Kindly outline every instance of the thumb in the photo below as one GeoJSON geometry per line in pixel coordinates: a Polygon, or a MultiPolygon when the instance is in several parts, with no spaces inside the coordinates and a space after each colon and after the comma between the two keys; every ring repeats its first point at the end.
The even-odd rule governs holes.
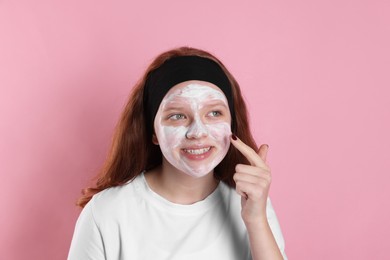
{"type": "Polygon", "coordinates": [[[267,154],[268,154],[269,146],[266,144],[262,144],[264,145],[261,145],[258,151],[258,154],[264,162],[266,162],[267,154]]]}

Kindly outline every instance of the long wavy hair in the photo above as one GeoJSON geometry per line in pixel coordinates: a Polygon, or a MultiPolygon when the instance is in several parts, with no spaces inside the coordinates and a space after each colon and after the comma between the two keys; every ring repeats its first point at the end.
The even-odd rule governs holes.
{"type": "MultiPolygon", "coordinates": [[[[88,187],[82,190],[82,194],[77,203],[78,206],[83,207],[89,202],[94,194],[111,187],[123,185],[143,172],[158,166],[162,163],[162,154],[160,148],[152,143],[152,136],[149,136],[146,126],[145,115],[145,105],[143,101],[143,95],[145,83],[148,76],[152,71],[158,68],[167,60],[173,57],[182,56],[198,56],[210,59],[218,63],[226,74],[231,84],[234,103],[236,126],[234,132],[241,140],[255,150],[257,150],[256,144],[250,131],[246,105],[243,99],[239,85],[232,75],[226,68],[221,61],[211,54],[203,50],[187,47],[181,47],[159,54],[146,70],[143,76],[135,85],[118,123],[115,130],[110,151],[100,172],[95,179],[95,183],[94,187],[88,187]]],[[[248,160],[236,149],[231,145],[226,156],[214,170],[214,177],[235,189],[235,184],[233,177],[235,170],[235,166],[240,163],[248,164],[248,160]]]]}

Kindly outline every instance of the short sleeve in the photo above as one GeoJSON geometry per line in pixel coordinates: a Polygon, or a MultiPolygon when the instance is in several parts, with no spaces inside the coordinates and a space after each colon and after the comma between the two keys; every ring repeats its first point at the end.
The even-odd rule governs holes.
{"type": "Polygon", "coordinates": [[[94,218],[92,210],[93,206],[93,198],[83,209],[76,223],[75,229],[72,240],[68,256],[68,260],[105,260],[104,246],[101,234],[97,225],[94,218]]]}
{"type": "Polygon", "coordinates": [[[278,246],[284,259],[287,260],[287,256],[285,252],[285,243],[283,235],[275,212],[272,205],[270,198],[268,198],[267,201],[267,216],[268,222],[275,239],[278,246]]]}

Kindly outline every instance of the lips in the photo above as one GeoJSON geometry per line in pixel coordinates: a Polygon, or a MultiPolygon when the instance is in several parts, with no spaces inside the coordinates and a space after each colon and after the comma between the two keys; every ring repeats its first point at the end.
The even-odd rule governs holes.
{"type": "Polygon", "coordinates": [[[183,149],[184,152],[189,154],[196,155],[201,155],[207,152],[211,149],[211,146],[202,148],[187,149],[183,149]]]}
{"type": "Polygon", "coordinates": [[[193,160],[196,161],[203,160],[209,157],[212,153],[214,147],[212,146],[206,146],[204,145],[200,146],[196,145],[198,146],[194,146],[183,148],[181,150],[182,155],[188,160],[193,161],[193,160]]]}

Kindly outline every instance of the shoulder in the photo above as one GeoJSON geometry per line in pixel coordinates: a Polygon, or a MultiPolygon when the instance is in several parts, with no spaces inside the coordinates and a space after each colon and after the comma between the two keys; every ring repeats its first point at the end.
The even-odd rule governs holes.
{"type": "Polygon", "coordinates": [[[139,176],[121,186],[111,187],[106,189],[94,195],[91,200],[88,204],[97,223],[104,221],[108,218],[113,218],[113,216],[120,216],[130,208],[141,198],[139,191],[138,193],[139,183],[139,176]]]}

